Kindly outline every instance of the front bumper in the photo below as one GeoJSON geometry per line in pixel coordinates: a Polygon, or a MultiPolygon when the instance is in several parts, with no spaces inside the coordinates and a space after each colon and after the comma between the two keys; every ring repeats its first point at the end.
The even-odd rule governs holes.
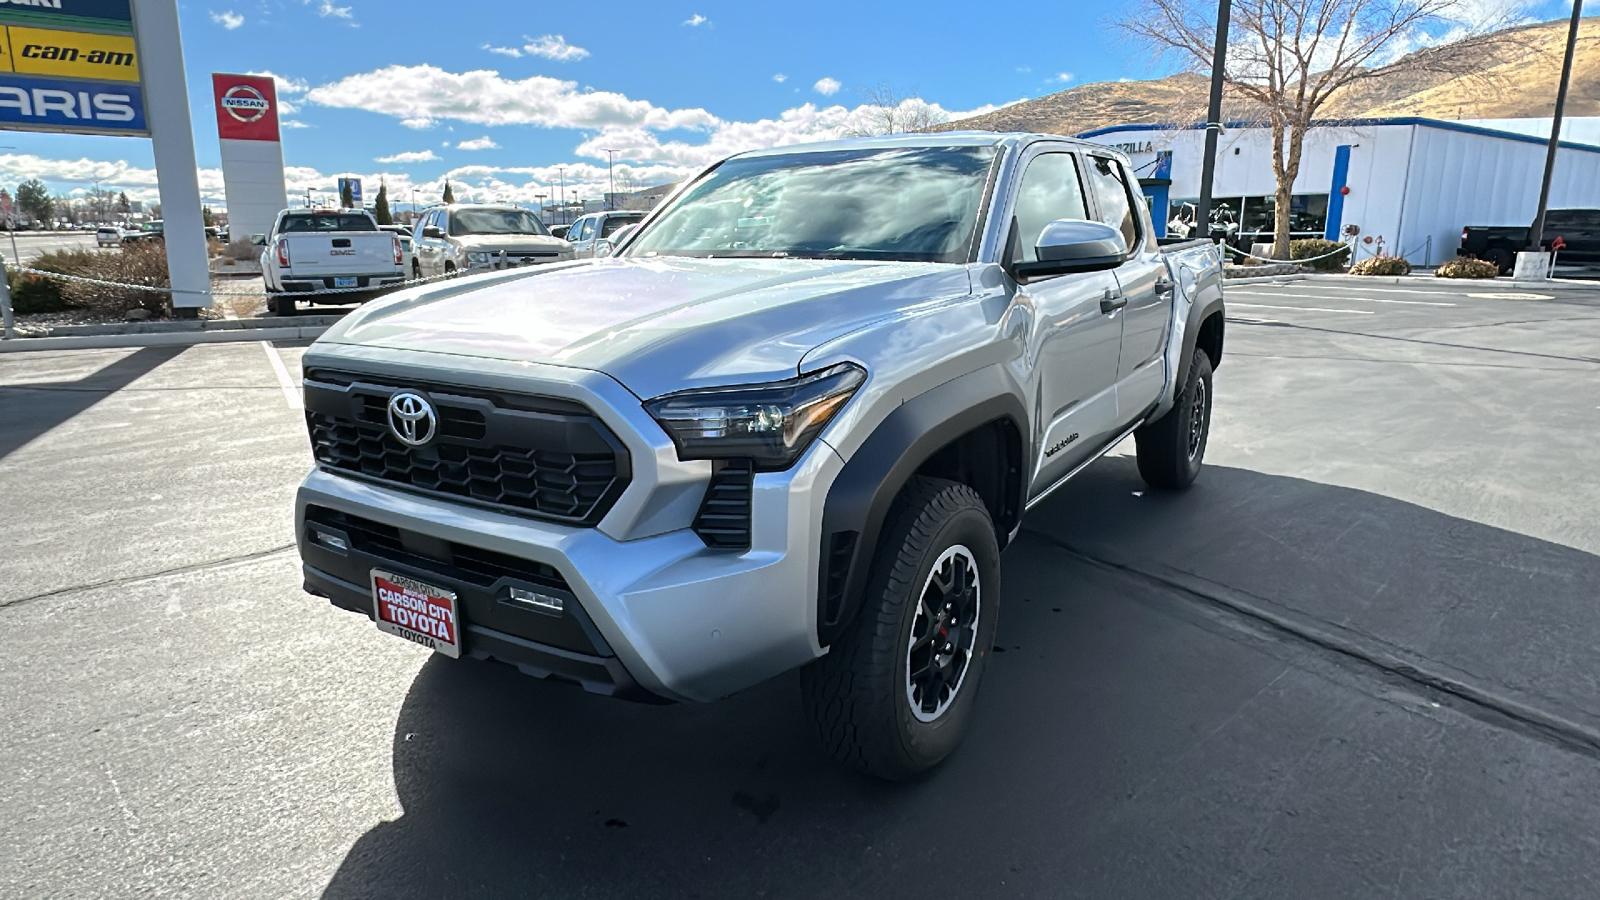
{"type": "MultiPolygon", "coordinates": [[[[297,496],[296,523],[307,589],[350,611],[372,614],[367,572],[372,568],[390,569],[457,592],[463,599],[463,653],[510,662],[530,674],[575,680],[591,691],[636,699],[713,701],[817,658],[823,651],[816,639],[817,563],[823,496],[843,463],[829,446],[819,441],[793,470],[756,476],[752,504],[752,539],[749,551],[710,550],[683,520],[680,528],[629,540],[616,540],[605,528],[570,527],[451,502],[315,470],[304,481],[297,496]],[[570,601],[574,620],[563,625],[510,614],[508,588],[523,583],[514,575],[473,585],[452,568],[445,545],[479,550],[546,567],[558,575],[570,601]],[[403,552],[348,549],[342,557],[313,536],[323,510],[371,521],[402,532],[403,552]]],[[[649,499],[628,496],[675,479],[637,476],[617,508],[651,506],[649,499]]]]}

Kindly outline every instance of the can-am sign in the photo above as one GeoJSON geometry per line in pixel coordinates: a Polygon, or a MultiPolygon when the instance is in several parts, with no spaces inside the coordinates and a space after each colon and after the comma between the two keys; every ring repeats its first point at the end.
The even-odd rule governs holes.
{"type": "Polygon", "coordinates": [[[219,136],[225,140],[279,141],[280,137],[274,80],[269,76],[220,74],[212,74],[219,136]]]}

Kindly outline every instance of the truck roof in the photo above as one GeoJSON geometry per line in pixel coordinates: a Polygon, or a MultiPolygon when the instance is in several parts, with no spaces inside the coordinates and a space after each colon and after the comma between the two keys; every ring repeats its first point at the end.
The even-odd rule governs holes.
{"type": "Polygon", "coordinates": [[[1038,133],[975,131],[950,131],[946,132],[903,134],[842,139],[822,142],[780,146],[750,151],[735,155],[744,158],[815,152],[827,152],[850,149],[890,149],[906,147],[1011,146],[1020,146],[1039,140],[1067,143],[1099,150],[1109,149],[1102,145],[1068,136],[1038,133]]]}

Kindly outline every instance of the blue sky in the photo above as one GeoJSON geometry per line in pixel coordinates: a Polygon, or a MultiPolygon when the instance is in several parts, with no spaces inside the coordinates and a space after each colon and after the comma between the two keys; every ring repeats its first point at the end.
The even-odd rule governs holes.
{"type": "MultiPolygon", "coordinates": [[[[212,71],[273,72],[291,109],[283,141],[291,191],[332,190],[335,176],[354,173],[369,181],[369,197],[382,176],[400,200],[415,186],[430,201],[448,176],[463,197],[530,201],[560,177],[588,197],[603,189],[606,146],[617,150],[618,167],[641,186],[673,180],[714,159],[750,147],[835,136],[863,102],[863,88],[886,85],[955,113],[967,113],[1085,83],[1166,74],[1105,24],[1115,6],[1072,2],[990,7],[936,0],[913,5],[814,0],[805,4],[670,2],[540,4],[515,0],[179,0],[202,189],[213,202],[222,202],[210,77],[212,71]]],[[[1,136],[0,181],[39,175],[60,192],[81,189],[95,179],[142,199],[156,199],[148,140],[13,133],[1,136]]],[[[1559,13],[1560,0],[1536,3],[1544,19],[1559,13]]]]}

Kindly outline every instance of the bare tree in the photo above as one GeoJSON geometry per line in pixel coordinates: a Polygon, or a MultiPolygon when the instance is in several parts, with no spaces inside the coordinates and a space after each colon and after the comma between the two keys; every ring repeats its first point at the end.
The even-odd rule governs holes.
{"type": "MultiPolygon", "coordinates": [[[[1506,20],[1462,22],[1452,16],[1461,8],[1461,0],[1234,0],[1224,74],[1227,92],[1260,108],[1259,114],[1271,130],[1273,168],[1276,182],[1274,258],[1289,257],[1291,195],[1300,169],[1304,135],[1335,94],[1366,81],[1429,72],[1460,76],[1484,70],[1488,50],[1515,38],[1494,32],[1510,23],[1506,20]],[[1446,36],[1436,43],[1427,35],[1441,32],[1446,36]],[[1401,55],[1419,44],[1427,49],[1401,55]]],[[[1210,72],[1215,40],[1216,5],[1205,0],[1137,0],[1136,10],[1121,19],[1119,27],[1160,54],[1175,56],[1189,69],[1210,72]]]]}
{"type": "Polygon", "coordinates": [[[876,88],[862,90],[863,105],[854,114],[852,123],[845,130],[845,137],[862,137],[926,131],[949,121],[949,116],[940,109],[928,103],[915,94],[900,95],[889,85],[880,85],[876,88]]]}

